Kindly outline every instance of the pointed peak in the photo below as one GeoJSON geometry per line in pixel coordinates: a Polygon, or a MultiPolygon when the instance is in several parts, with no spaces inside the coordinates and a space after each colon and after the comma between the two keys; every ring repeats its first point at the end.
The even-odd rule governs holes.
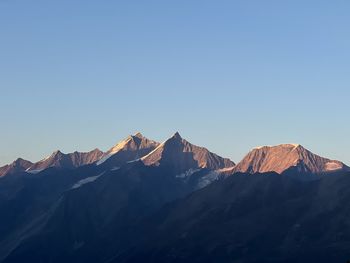
{"type": "Polygon", "coordinates": [[[92,152],[103,152],[98,148],[96,148],[91,151],[92,152]]]}
{"type": "Polygon", "coordinates": [[[170,138],[179,139],[181,140],[182,138],[180,134],[178,133],[180,132],[175,132],[175,134],[170,138]]]}
{"type": "Polygon", "coordinates": [[[141,133],[142,132],[138,132],[133,135],[133,137],[135,137],[140,138],[140,139],[144,137],[141,133]]]}
{"type": "Polygon", "coordinates": [[[63,155],[63,153],[59,150],[54,151],[51,155],[51,157],[53,157],[63,155]]]}
{"type": "Polygon", "coordinates": [[[26,166],[28,164],[32,164],[31,162],[22,158],[18,158],[10,165],[15,166],[22,166],[22,165],[26,166]]]}
{"type": "Polygon", "coordinates": [[[211,152],[207,149],[193,144],[182,138],[179,132],[175,132],[172,137],[169,138],[158,146],[157,148],[141,159],[145,165],[150,166],[158,166],[163,165],[172,169],[178,173],[182,173],[191,169],[200,169],[205,168],[211,170],[215,170],[234,166],[234,163],[211,152]]]}

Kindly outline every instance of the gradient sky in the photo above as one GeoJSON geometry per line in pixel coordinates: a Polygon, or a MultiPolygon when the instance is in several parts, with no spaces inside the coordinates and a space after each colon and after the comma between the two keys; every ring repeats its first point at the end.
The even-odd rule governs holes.
{"type": "Polygon", "coordinates": [[[137,1],[41,0],[0,0],[0,165],[11,162],[19,156],[36,162],[58,148],[65,152],[90,150],[96,147],[105,150],[128,135],[140,130],[145,136],[161,141],[178,131],[184,138],[237,162],[254,146],[287,143],[299,143],[318,154],[350,163],[350,1],[295,0],[285,1],[181,0],[137,1]]]}

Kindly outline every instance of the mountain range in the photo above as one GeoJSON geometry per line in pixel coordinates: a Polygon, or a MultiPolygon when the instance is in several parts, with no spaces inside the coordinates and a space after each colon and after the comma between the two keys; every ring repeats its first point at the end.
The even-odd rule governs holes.
{"type": "Polygon", "coordinates": [[[237,165],[227,158],[223,158],[203,147],[197,146],[184,139],[177,132],[168,139],[161,143],[149,139],[138,133],[129,136],[105,152],[96,149],[86,153],[77,152],[66,154],[58,151],[36,163],[20,159],[0,169],[0,262],[205,262],[320,262],[345,262],[350,259],[350,226],[346,219],[350,210],[348,188],[350,184],[350,169],[342,162],[321,157],[296,144],[257,147],[250,151],[237,165]]]}
{"type": "Polygon", "coordinates": [[[146,165],[161,166],[166,166],[175,170],[180,173],[192,169],[208,169],[212,170],[225,169],[227,174],[240,172],[245,173],[256,173],[275,172],[280,174],[291,169],[299,171],[300,173],[317,174],[323,174],[335,171],[350,169],[343,163],[336,160],[331,160],[317,155],[298,144],[283,144],[275,146],[263,146],[252,149],[237,165],[228,158],[223,158],[209,151],[205,148],[194,145],[182,138],[178,132],[162,143],[148,139],[139,132],[119,142],[107,151],[103,152],[98,149],[93,150],[89,152],[77,152],[65,154],[58,150],[54,152],[49,156],[35,163],[19,158],[10,164],[0,167],[0,177],[8,174],[21,172],[36,173],[40,172],[51,167],[66,169],[71,169],[90,164],[94,164],[108,168],[117,168],[128,162],[140,160],[146,165]]]}

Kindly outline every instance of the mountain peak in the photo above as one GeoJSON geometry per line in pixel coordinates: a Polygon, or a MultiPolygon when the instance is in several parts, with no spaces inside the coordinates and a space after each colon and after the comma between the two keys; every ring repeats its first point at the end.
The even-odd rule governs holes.
{"type": "Polygon", "coordinates": [[[31,165],[33,164],[29,161],[22,158],[17,158],[11,165],[14,167],[22,167],[26,169],[29,168],[30,164],[31,165]]]}
{"type": "Polygon", "coordinates": [[[133,160],[138,159],[147,154],[156,148],[160,143],[150,140],[145,137],[138,131],[136,134],[128,136],[127,138],[123,140],[118,143],[104,154],[104,156],[95,164],[100,165],[104,163],[108,160],[107,164],[104,165],[114,167],[119,166],[125,163],[133,160]]]}
{"type": "Polygon", "coordinates": [[[28,162],[29,161],[22,159],[24,158],[18,158],[13,162],[16,163],[28,162]]]}
{"type": "Polygon", "coordinates": [[[51,155],[35,163],[29,167],[26,171],[30,173],[37,173],[48,168],[52,167],[70,169],[74,168],[93,163],[100,159],[104,153],[97,149],[96,149],[89,152],[80,152],[76,151],[72,153],[65,154],[58,150],[54,151],[51,155]]]}
{"type": "Polygon", "coordinates": [[[182,138],[177,131],[173,136],[161,144],[154,150],[144,157],[142,159],[145,165],[154,166],[162,166],[171,167],[175,173],[180,173],[192,169],[206,168],[212,170],[230,167],[234,166],[234,163],[228,159],[219,156],[211,152],[205,148],[194,145],[182,138]]]}
{"type": "Polygon", "coordinates": [[[51,157],[57,157],[55,156],[65,155],[59,150],[54,151],[51,155],[51,157]]]}
{"type": "Polygon", "coordinates": [[[144,137],[141,132],[137,132],[132,136],[135,137],[142,139],[144,137]]]}
{"type": "Polygon", "coordinates": [[[267,146],[257,147],[250,151],[240,163],[238,163],[234,170],[235,172],[256,173],[276,172],[280,174],[290,169],[295,169],[300,172],[316,174],[339,170],[348,168],[343,163],[325,158],[319,156],[311,152],[299,144],[282,144],[274,146],[267,146]]]}
{"type": "Polygon", "coordinates": [[[177,140],[182,140],[182,138],[180,134],[178,133],[180,132],[175,132],[173,136],[170,138],[179,139],[177,140]]]}
{"type": "Polygon", "coordinates": [[[33,163],[30,162],[30,161],[20,158],[18,158],[10,164],[0,167],[0,177],[5,175],[8,174],[19,172],[23,172],[30,167],[33,163]]]}

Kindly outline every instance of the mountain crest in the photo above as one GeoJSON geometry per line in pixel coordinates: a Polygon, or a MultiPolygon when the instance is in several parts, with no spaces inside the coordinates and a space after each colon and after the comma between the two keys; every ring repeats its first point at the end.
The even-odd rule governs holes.
{"type": "Polygon", "coordinates": [[[149,139],[145,137],[139,132],[133,135],[130,135],[125,139],[118,143],[104,154],[104,156],[95,164],[99,165],[103,164],[111,167],[111,168],[119,166],[133,160],[138,159],[142,157],[150,152],[156,148],[159,144],[159,143],[149,139]]]}
{"type": "Polygon", "coordinates": [[[89,152],[78,152],[76,151],[72,153],[66,154],[63,153],[59,150],[54,151],[51,155],[43,159],[29,167],[26,171],[30,173],[36,173],[51,167],[62,168],[70,169],[85,165],[90,164],[95,162],[101,158],[103,154],[100,150],[96,149],[89,152]]]}
{"type": "Polygon", "coordinates": [[[141,132],[137,132],[132,136],[135,137],[140,138],[140,139],[144,138],[144,137],[141,132]]]}
{"type": "Polygon", "coordinates": [[[5,175],[8,174],[20,172],[24,172],[27,169],[32,165],[34,164],[29,161],[25,160],[21,158],[19,158],[10,164],[0,167],[0,177],[5,175]]]}
{"type": "Polygon", "coordinates": [[[182,140],[182,138],[180,134],[178,133],[180,132],[175,132],[173,136],[171,138],[179,140],[182,140]]]}
{"type": "Polygon", "coordinates": [[[24,163],[29,163],[27,162],[31,163],[29,161],[25,160],[22,158],[18,158],[11,164],[16,165],[20,165],[24,163]]]}
{"type": "Polygon", "coordinates": [[[154,166],[163,166],[170,167],[176,172],[183,172],[191,169],[206,168],[212,170],[225,168],[234,166],[234,163],[228,159],[219,156],[209,151],[205,148],[194,145],[182,138],[177,131],[173,136],[161,144],[154,150],[144,157],[142,159],[145,165],[154,166]]]}
{"type": "Polygon", "coordinates": [[[63,156],[65,154],[63,153],[59,150],[54,151],[51,155],[51,157],[56,157],[56,158],[60,156],[63,156]]]}
{"type": "Polygon", "coordinates": [[[291,169],[304,173],[310,173],[314,174],[325,173],[338,170],[347,169],[347,166],[341,162],[321,157],[311,152],[299,144],[283,144],[275,146],[267,146],[257,147],[248,153],[245,157],[234,169],[235,172],[256,173],[276,172],[280,174],[291,169]]]}

